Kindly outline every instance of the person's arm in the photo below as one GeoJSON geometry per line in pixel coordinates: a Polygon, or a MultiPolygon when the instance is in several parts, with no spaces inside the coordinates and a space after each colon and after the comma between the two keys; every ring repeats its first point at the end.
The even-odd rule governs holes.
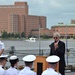
{"type": "Polygon", "coordinates": [[[3,54],[4,50],[4,43],[2,43],[2,47],[0,51],[0,55],[3,54]]]}
{"type": "Polygon", "coordinates": [[[51,45],[49,45],[50,49],[50,51],[49,55],[51,55],[52,51],[51,48],[52,50],[51,45]]]}
{"type": "Polygon", "coordinates": [[[62,43],[55,51],[56,55],[60,54],[58,55],[64,55],[65,53],[65,43],[62,43]]]}
{"type": "Polygon", "coordinates": [[[50,55],[55,55],[56,53],[55,49],[54,51],[54,45],[53,47],[54,43],[50,44],[52,45],[49,45],[50,49],[50,55]]]}
{"type": "Polygon", "coordinates": [[[4,51],[4,49],[1,49],[0,51],[0,55],[2,55],[4,51]]]}

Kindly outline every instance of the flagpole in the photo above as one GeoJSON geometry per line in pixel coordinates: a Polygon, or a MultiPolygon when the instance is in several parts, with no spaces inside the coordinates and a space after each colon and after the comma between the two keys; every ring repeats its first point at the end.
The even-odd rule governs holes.
{"type": "Polygon", "coordinates": [[[40,38],[40,18],[39,20],[39,55],[41,55],[41,50],[40,47],[41,49],[40,38]]]}
{"type": "Polygon", "coordinates": [[[67,27],[67,23],[66,26],[66,58],[67,62],[66,60],[68,66],[68,44],[67,35],[68,37],[67,32],[68,32],[67,27]]]}

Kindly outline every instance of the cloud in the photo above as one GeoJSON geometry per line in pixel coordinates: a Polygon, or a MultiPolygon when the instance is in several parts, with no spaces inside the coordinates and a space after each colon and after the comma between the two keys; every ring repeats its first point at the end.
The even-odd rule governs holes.
{"type": "Polygon", "coordinates": [[[61,7],[61,3],[57,0],[50,0],[49,3],[49,5],[55,8],[56,8],[59,7],[57,8],[61,7]]]}

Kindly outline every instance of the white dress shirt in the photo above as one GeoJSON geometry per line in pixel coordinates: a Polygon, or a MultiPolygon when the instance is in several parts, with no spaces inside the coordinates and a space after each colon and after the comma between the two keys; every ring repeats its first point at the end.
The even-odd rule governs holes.
{"type": "Polygon", "coordinates": [[[57,72],[53,69],[51,68],[46,69],[48,70],[43,71],[42,75],[61,75],[61,74],[57,72]]]}
{"type": "Polygon", "coordinates": [[[19,75],[36,75],[36,72],[32,71],[29,67],[25,66],[25,68],[19,72],[19,75]]]}
{"type": "Polygon", "coordinates": [[[2,65],[0,65],[0,75],[5,75],[5,71],[2,67],[2,65]]]}
{"type": "Polygon", "coordinates": [[[7,70],[6,71],[6,75],[18,75],[19,71],[20,70],[15,69],[17,68],[11,67],[7,70]]]}

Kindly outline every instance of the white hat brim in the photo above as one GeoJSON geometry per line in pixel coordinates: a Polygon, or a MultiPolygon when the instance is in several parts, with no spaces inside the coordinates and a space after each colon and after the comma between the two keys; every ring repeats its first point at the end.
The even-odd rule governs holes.
{"type": "Polygon", "coordinates": [[[18,57],[14,55],[12,56],[8,59],[13,60],[18,59],[18,57]]]}
{"type": "Polygon", "coordinates": [[[9,56],[7,55],[1,55],[0,58],[7,58],[9,56]]]}
{"type": "Polygon", "coordinates": [[[32,55],[28,55],[24,57],[23,56],[23,61],[30,62],[34,61],[36,58],[36,56],[32,55]]]}
{"type": "Polygon", "coordinates": [[[47,62],[54,63],[59,61],[60,59],[58,56],[54,55],[47,57],[46,60],[47,62]]]}

